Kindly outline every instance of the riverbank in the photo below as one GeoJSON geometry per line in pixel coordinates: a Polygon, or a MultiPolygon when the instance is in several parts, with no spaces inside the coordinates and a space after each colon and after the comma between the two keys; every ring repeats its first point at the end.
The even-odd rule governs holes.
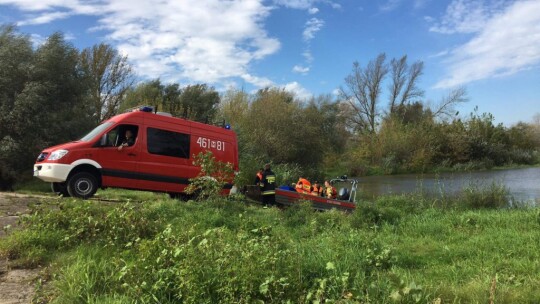
{"type": "MultiPolygon", "coordinates": [[[[210,303],[221,302],[250,303],[261,301],[267,303],[329,301],[385,303],[398,302],[481,303],[540,303],[539,278],[540,267],[536,262],[540,257],[539,213],[537,209],[491,209],[480,206],[436,202],[412,196],[385,196],[371,202],[361,202],[353,215],[336,212],[313,212],[308,205],[284,210],[248,205],[241,198],[182,203],[167,199],[164,195],[147,193],[137,199],[138,193],[129,192],[130,202],[107,203],[69,199],[52,199],[32,209],[21,230],[9,232],[8,238],[0,244],[2,254],[18,261],[18,266],[47,265],[52,283],[39,290],[39,297],[61,303],[130,303],[136,300],[142,303],[210,303]]],[[[104,192],[99,193],[101,198],[115,198],[122,191],[104,192]]]]}

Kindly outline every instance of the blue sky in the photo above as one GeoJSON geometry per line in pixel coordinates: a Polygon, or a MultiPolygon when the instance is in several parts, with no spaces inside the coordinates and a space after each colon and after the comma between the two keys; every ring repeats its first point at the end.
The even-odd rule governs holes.
{"type": "MultiPolygon", "coordinates": [[[[60,31],[79,49],[101,42],[109,43],[128,56],[141,80],[159,78],[166,82],[176,82],[181,84],[208,83],[221,91],[234,87],[252,91],[269,85],[281,87],[294,92],[301,98],[322,94],[333,94],[343,83],[355,60],[364,66],[383,51],[389,59],[407,55],[410,63],[420,60],[426,64],[420,85],[426,92],[425,99],[430,104],[435,104],[455,87],[464,86],[468,92],[469,102],[459,107],[460,112],[466,114],[478,105],[479,112],[491,112],[497,121],[509,126],[519,121],[530,122],[535,114],[540,113],[540,0],[255,0],[0,0],[0,23],[17,23],[21,32],[29,34],[37,45],[53,32],[60,31]]],[[[384,94],[380,103],[385,104],[387,98],[384,94]]]]}

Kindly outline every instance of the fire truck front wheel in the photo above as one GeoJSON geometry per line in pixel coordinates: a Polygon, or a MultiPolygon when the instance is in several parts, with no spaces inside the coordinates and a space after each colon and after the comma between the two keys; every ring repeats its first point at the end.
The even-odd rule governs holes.
{"type": "Polygon", "coordinates": [[[70,196],[78,198],[85,199],[89,198],[93,196],[97,190],[98,186],[97,178],[93,174],[86,172],[78,172],[69,178],[67,185],[67,189],[70,196]]]}

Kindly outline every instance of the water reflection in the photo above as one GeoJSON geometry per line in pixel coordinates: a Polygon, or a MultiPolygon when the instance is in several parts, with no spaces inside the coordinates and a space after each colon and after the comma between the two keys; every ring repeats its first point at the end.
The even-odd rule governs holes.
{"type": "Polygon", "coordinates": [[[515,169],[488,171],[432,174],[426,174],[418,175],[414,174],[387,176],[375,176],[358,178],[360,182],[359,187],[359,191],[363,197],[372,198],[384,194],[396,194],[420,192],[426,193],[432,195],[451,195],[461,191],[465,187],[473,183],[487,186],[494,183],[505,185],[514,201],[527,202],[532,202],[540,206],[540,168],[526,168],[522,169],[515,169]]]}

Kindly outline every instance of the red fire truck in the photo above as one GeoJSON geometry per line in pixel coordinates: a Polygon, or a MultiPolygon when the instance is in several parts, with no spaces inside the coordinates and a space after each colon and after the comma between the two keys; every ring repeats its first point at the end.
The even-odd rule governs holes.
{"type": "MultiPolygon", "coordinates": [[[[34,166],[34,176],[52,184],[53,191],[61,195],[87,199],[94,195],[98,188],[116,187],[120,188],[166,192],[173,196],[182,194],[190,179],[200,174],[200,167],[193,165],[193,156],[205,151],[211,151],[218,161],[232,163],[234,171],[238,171],[238,151],[236,134],[227,126],[221,127],[173,117],[167,113],[154,112],[151,107],[142,107],[139,109],[115,116],[105,121],[79,140],[47,148],[40,153],[34,166]],[[131,133],[133,139],[127,140],[126,133],[131,133]]],[[[231,188],[233,184],[227,184],[224,192],[231,188]]]]}

